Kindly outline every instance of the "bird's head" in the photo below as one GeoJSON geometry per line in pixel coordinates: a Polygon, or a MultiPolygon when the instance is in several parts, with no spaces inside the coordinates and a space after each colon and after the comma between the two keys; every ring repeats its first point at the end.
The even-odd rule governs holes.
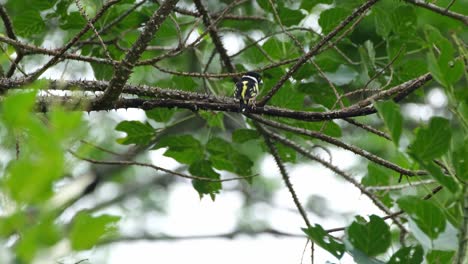
{"type": "Polygon", "coordinates": [[[256,72],[247,72],[247,73],[243,75],[243,77],[246,76],[251,77],[255,79],[256,79],[258,84],[262,84],[263,82],[260,74],[256,72]]]}

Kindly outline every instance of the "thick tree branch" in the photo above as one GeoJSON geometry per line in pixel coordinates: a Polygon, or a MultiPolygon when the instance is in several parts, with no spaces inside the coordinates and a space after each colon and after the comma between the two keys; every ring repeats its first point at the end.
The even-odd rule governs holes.
{"type": "Polygon", "coordinates": [[[214,45],[215,45],[216,49],[220,55],[221,59],[226,67],[227,71],[232,73],[235,72],[235,68],[227,54],[227,50],[225,49],[220,37],[216,28],[216,26],[212,21],[210,16],[205,7],[201,1],[202,0],[194,0],[195,5],[202,16],[204,24],[208,29],[209,33],[214,45]]]}
{"type": "Polygon", "coordinates": [[[143,53],[157,31],[168,16],[173,10],[178,1],[179,0],[166,0],[152,16],[146,24],[142,32],[130,50],[125,57],[115,68],[113,76],[109,83],[109,85],[106,89],[102,97],[99,98],[95,104],[100,104],[110,106],[117,100],[121,93],[125,84],[130,77],[130,75],[135,64],[143,53]]]}

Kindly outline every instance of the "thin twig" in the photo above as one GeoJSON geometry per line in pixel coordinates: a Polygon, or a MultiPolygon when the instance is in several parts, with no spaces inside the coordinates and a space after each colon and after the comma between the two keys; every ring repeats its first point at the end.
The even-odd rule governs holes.
{"type": "Polygon", "coordinates": [[[449,10],[447,8],[443,8],[433,4],[419,0],[404,0],[407,2],[415,5],[432,11],[441,15],[449,17],[458,20],[462,22],[466,25],[468,25],[468,16],[463,15],[449,10]]]}
{"type": "Polygon", "coordinates": [[[80,156],[80,155],[73,151],[67,151],[77,158],[88,162],[96,164],[109,165],[117,165],[134,166],[138,166],[151,168],[155,170],[162,171],[166,173],[185,178],[194,180],[198,180],[212,182],[222,182],[238,180],[242,180],[246,178],[251,178],[257,175],[242,177],[238,177],[223,179],[215,179],[204,177],[200,177],[181,173],[163,168],[152,164],[133,161],[127,161],[123,160],[115,161],[109,161],[97,160],[80,156]]]}

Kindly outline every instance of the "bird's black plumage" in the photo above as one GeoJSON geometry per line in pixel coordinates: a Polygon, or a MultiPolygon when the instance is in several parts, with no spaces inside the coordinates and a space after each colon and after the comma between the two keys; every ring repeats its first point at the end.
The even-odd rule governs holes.
{"type": "Polygon", "coordinates": [[[260,74],[256,72],[247,72],[236,84],[234,96],[239,99],[240,103],[240,109],[243,113],[247,107],[250,106],[255,107],[255,100],[259,90],[259,84],[262,84],[262,80],[260,74]]]}

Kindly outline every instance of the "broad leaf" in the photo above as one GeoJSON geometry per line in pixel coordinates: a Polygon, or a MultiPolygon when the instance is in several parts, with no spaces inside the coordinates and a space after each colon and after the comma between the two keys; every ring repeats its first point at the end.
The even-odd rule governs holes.
{"type": "Polygon", "coordinates": [[[346,230],[346,234],[347,238],[354,247],[369,256],[375,256],[379,254],[383,253],[387,250],[391,243],[391,237],[390,230],[389,226],[385,223],[383,219],[375,215],[371,215],[369,218],[369,222],[354,221],[346,230]]]}
{"type": "Polygon", "coordinates": [[[384,101],[382,102],[376,102],[375,105],[378,111],[379,115],[380,115],[391,134],[392,139],[396,146],[398,146],[400,138],[402,131],[403,118],[400,112],[399,105],[398,105],[392,101],[384,101]]]}
{"type": "Polygon", "coordinates": [[[259,134],[256,130],[248,129],[237,129],[239,130],[235,130],[232,135],[232,140],[237,143],[243,143],[248,141],[257,139],[261,136],[259,134]]]}
{"type": "Polygon", "coordinates": [[[418,245],[419,246],[409,247],[404,247],[400,248],[397,252],[393,254],[388,263],[389,264],[418,264],[422,263],[423,259],[423,252],[424,254],[422,247],[418,245]]]}
{"type": "Polygon", "coordinates": [[[302,228],[303,232],[312,240],[318,245],[339,259],[343,256],[345,250],[345,246],[338,240],[332,236],[327,233],[319,224],[316,225],[309,228],[302,228]]]}
{"type": "Polygon", "coordinates": [[[400,208],[405,211],[423,232],[430,238],[434,240],[438,237],[438,235],[444,231],[446,226],[446,220],[442,210],[431,202],[426,200],[423,200],[417,197],[411,196],[405,196],[397,200],[397,202],[400,208]]]}
{"type": "Polygon", "coordinates": [[[72,248],[76,250],[82,250],[91,249],[99,240],[104,238],[107,236],[114,235],[117,230],[117,226],[116,225],[121,218],[117,216],[107,215],[93,216],[85,211],[81,211],[75,216],[73,220],[71,229],[69,234],[72,248]]]}
{"type": "Polygon", "coordinates": [[[153,139],[155,135],[155,131],[153,127],[147,123],[143,123],[139,121],[123,121],[117,125],[115,130],[124,132],[128,135],[126,137],[117,139],[118,143],[126,145],[131,144],[135,144],[144,145],[149,143],[153,139]]]}
{"type": "MultiPolygon", "coordinates": [[[[205,178],[216,180],[220,180],[220,174],[213,170],[213,166],[210,161],[206,160],[200,160],[195,162],[189,167],[189,171],[192,175],[205,178]]],[[[205,194],[209,194],[213,201],[215,199],[215,195],[220,191],[222,187],[221,182],[217,181],[192,180],[193,186],[200,196],[201,198],[205,194]]]]}
{"type": "Polygon", "coordinates": [[[170,136],[162,138],[156,145],[154,148],[156,149],[164,147],[168,148],[164,155],[173,158],[181,163],[190,164],[196,161],[204,158],[204,152],[201,144],[198,140],[193,137],[189,135],[182,135],[180,136],[170,136]]]}
{"type": "Polygon", "coordinates": [[[409,147],[411,154],[419,159],[424,160],[428,160],[432,159],[437,158],[446,153],[449,148],[450,144],[451,136],[451,128],[448,120],[444,118],[438,117],[433,117],[430,121],[428,126],[419,128],[416,134],[416,137],[409,147]]]}

